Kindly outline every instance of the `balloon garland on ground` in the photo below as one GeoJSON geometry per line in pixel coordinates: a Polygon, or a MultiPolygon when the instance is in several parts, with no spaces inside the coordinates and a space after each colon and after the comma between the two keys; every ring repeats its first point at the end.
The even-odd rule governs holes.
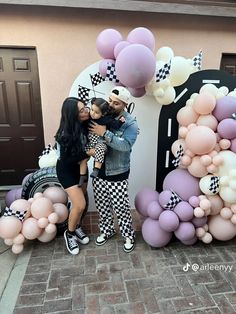
{"type": "Polygon", "coordinates": [[[16,195],[14,190],[9,191],[6,196],[6,202],[7,206],[2,217],[0,219],[0,237],[4,239],[4,243],[11,247],[13,253],[18,254],[22,252],[24,247],[24,242],[27,240],[32,240],[37,239],[42,242],[49,242],[55,238],[57,231],[56,225],[65,221],[68,216],[68,209],[66,205],[68,200],[66,192],[62,188],[56,187],[48,187],[43,193],[39,192],[35,193],[33,198],[27,200],[21,199],[21,195],[19,195],[18,199],[13,199],[16,195]]]}
{"type": "Polygon", "coordinates": [[[172,152],[175,157],[173,162],[177,168],[169,173],[165,178],[163,184],[163,191],[159,193],[146,188],[136,194],[135,201],[135,206],[138,212],[145,218],[142,228],[142,234],[145,241],[153,247],[162,247],[168,244],[174,234],[183,244],[192,245],[199,239],[205,243],[210,243],[213,238],[224,241],[234,238],[236,234],[236,151],[235,147],[236,135],[236,91],[229,92],[228,88],[224,86],[218,88],[212,84],[205,84],[198,93],[194,93],[186,102],[186,106],[180,109],[177,115],[179,126],[179,139],[172,144],[172,152]]]}

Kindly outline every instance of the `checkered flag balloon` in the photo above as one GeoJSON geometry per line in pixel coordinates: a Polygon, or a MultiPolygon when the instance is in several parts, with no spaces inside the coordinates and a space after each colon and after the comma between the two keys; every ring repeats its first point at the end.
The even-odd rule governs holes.
{"type": "Polygon", "coordinates": [[[220,178],[217,176],[212,176],[210,180],[210,185],[209,190],[214,194],[218,193],[219,191],[220,186],[219,184],[220,178]]]}
{"type": "Polygon", "coordinates": [[[169,202],[163,206],[166,209],[173,210],[176,205],[180,202],[182,201],[182,200],[178,194],[176,192],[172,191],[171,192],[171,196],[169,202]]]}
{"type": "Polygon", "coordinates": [[[44,155],[45,155],[49,154],[52,149],[53,151],[53,148],[51,144],[48,144],[42,152],[42,154],[38,157],[40,158],[44,155]]]}
{"type": "Polygon", "coordinates": [[[178,167],[180,163],[181,158],[184,154],[184,150],[182,145],[180,145],[178,150],[177,151],[177,156],[172,162],[175,167],[178,167]]]}
{"type": "Polygon", "coordinates": [[[89,93],[90,89],[87,88],[80,85],[78,85],[78,98],[82,100],[83,101],[88,102],[89,98],[89,93]]]}
{"type": "Polygon", "coordinates": [[[119,81],[116,74],[115,68],[115,64],[111,63],[108,63],[106,75],[106,79],[110,81],[112,81],[116,83],[119,83],[119,81]]]}
{"type": "Polygon", "coordinates": [[[171,61],[168,63],[167,63],[160,69],[159,70],[156,74],[156,82],[159,82],[165,79],[170,73],[171,61]]]}
{"type": "Polygon", "coordinates": [[[25,211],[19,211],[6,207],[4,212],[4,216],[13,216],[17,217],[20,221],[23,221],[27,212],[27,210],[25,211]]]}
{"type": "Polygon", "coordinates": [[[102,82],[105,81],[105,78],[101,76],[103,75],[100,74],[100,72],[95,73],[97,74],[92,75],[90,74],[91,81],[93,86],[97,86],[98,85],[102,82]]]}
{"type": "Polygon", "coordinates": [[[201,70],[202,66],[202,57],[203,53],[202,50],[197,54],[199,55],[194,56],[192,59],[193,65],[199,70],[201,70]]]}

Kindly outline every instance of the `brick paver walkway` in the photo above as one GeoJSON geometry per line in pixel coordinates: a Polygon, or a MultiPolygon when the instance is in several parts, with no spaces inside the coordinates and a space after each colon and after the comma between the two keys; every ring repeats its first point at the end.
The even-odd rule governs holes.
{"type": "Polygon", "coordinates": [[[18,314],[49,313],[86,313],[91,314],[95,313],[108,314],[118,313],[123,314],[132,313],[136,314],[151,313],[213,313],[236,313],[236,239],[226,242],[215,242],[209,245],[199,243],[189,247],[175,241],[171,242],[167,247],[159,249],[152,249],[144,242],[140,233],[138,233],[136,250],[128,254],[122,251],[123,242],[118,234],[103,246],[97,247],[94,243],[95,236],[93,235],[89,244],[81,247],[80,255],[74,257],[66,252],[63,237],[58,237],[50,243],[40,243],[36,241],[33,250],[18,298],[14,313],[18,314]],[[231,271],[225,271],[217,269],[224,266],[233,267],[231,271]],[[192,264],[196,264],[203,269],[196,271],[192,270],[192,264]],[[187,263],[191,264],[189,270],[185,272],[182,267],[187,263]]]}

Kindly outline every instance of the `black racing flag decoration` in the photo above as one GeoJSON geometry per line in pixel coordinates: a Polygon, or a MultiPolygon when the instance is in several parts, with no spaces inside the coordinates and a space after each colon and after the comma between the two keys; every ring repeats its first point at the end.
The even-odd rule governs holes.
{"type": "Polygon", "coordinates": [[[170,60],[168,63],[164,64],[164,65],[161,69],[160,68],[156,74],[156,82],[159,82],[167,78],[167,76],[170,74],[171,62],[170,60]]]}
{"type": "Polygon", "coordinates": [[[202,61],[203,53],[201,49],[198,54],[192,58],[193,65],[200,71],[202,67],[202,61]]]}

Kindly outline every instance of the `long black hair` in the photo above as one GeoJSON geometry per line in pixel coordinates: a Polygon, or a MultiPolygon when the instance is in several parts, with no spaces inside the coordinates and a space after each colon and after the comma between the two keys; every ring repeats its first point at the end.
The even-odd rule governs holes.
{"type": "Polygon", "coordinates": [[[80,121],[79,122],[78,115],[79,115],[78,102],[85,103],[81,99],[74,97],[69,97],[64,100],[61,111],[61,117],[60,124],[55,136],[55,140],[64,147],[65,151],[70,152],[73,157],[81,153],[84,149],[84,137],[86,134],[85,129],[80,121]]]}

